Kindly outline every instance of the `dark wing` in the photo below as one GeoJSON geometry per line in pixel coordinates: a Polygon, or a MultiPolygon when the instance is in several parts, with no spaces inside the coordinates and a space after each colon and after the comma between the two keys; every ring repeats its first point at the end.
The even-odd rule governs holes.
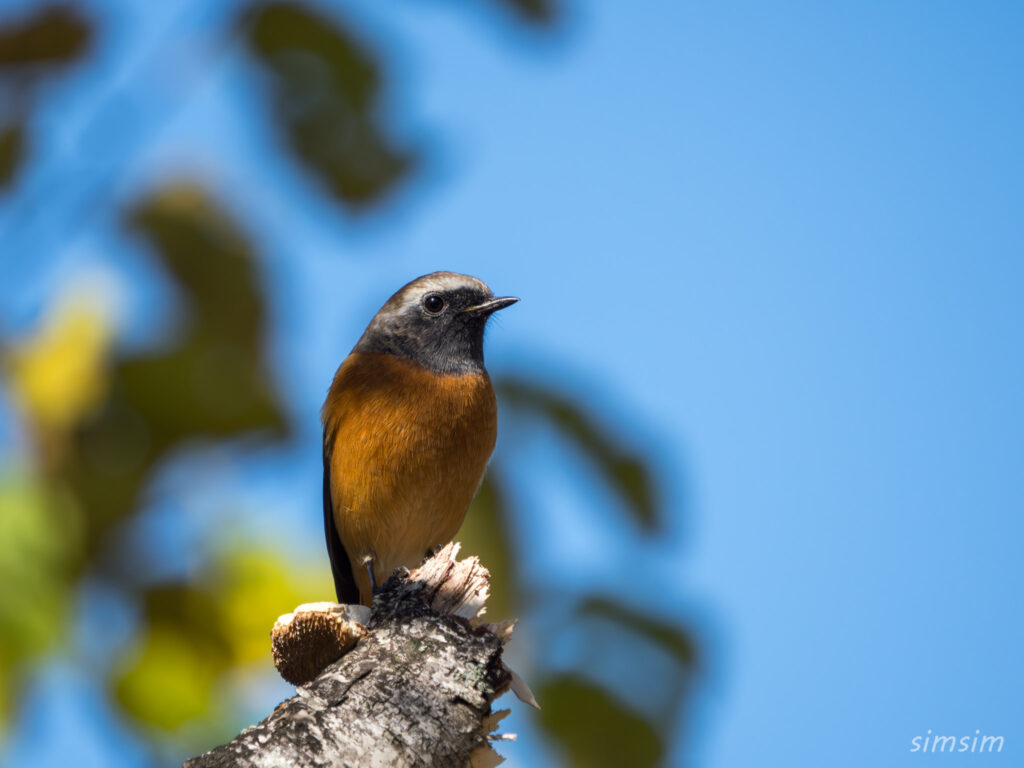
{"type": "Polygon", "coordinates": [[[350,559],[339,537],[334,518],[330,476],[331,455],[333,448],[333,433],[329,434],[325,430],[323,450],[323,502],[325,535],[337,596],[337,600],[341,603],[356,604],[360,602],[359,590],[355,582],[350,559]]]}

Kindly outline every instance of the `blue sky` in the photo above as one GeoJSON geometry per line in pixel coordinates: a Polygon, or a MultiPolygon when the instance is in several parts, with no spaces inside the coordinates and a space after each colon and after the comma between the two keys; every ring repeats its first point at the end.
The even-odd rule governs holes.
{"type": "MultiPolygon", "coordinates": [[[[648,604],[698,618],[712,646],[709,671],[688,734],[687,755],[698,765],[902,765],[918,734],[1003,734],[1005,761],[1021,749],[1024,627],[1019,609],[1024,391],[1024,218],[1024,7],[1012,2],[573,3],[557,45],[506,39],[484,14],[460,14],[444,4],[354,2],[370,38],[397,41],[391,60],[401,136],[435,151],[432,162],[386,215],[363,223],[339,217],[298,172],[265,150],[273,132],[239,120],[259,97],[230,53],[179,102],[171,95],[133,91],[144,118],[159,121],[158,138],[121,172],[121,195],[175,172],[194,171],[231,194],[242,220],[266,242],[265,275],[274,287],[275,354],[289,402],[308,430],[310,452],[259,491],[293,506],[299,544],[318,536],[316,413],[330,376],[375,308],[406,279],[440,268],[477,273],[496,290],[524,298],[489,335],[489,363],[497,372],[529,367],[573,382],[654,453],[669,476],[674,519],[653,568],[674,587],[648,604]],[[295,498],[294,483],[310,484],[308,498],[295,498]]],[[[588,524],[588,499],[565,493],[557,445],[540,448],[533,497],[559,499],[529,522],[539,541],[579,540],[538,546],[534,581],[575,578],[568,564],[591,558],[585,578],[621,584],[622,530],[588,524]]],[[[68,273],[107,263],[132,274],[125,310],[141,340],[157,333],[174,305],[136,257],[116,252],[101,229],[53,248],[52,259],[31,267],[31,288],[0,306],[8,325],[25,324],[68,273]]],[[[85,69],[48,106],[47,147],[75,156],[75,117],[111,83],[85,69]]],[[[126,47],[100,71],[132,74],[130,48],[164,29],[160,14],[108,2],[126,47]]],[[[221,10],[182,13],[181,40],[221,10]]],[[[96,140],[111,153],[96,162],[118,164],[116,132],[96,140]]],[[[504,750],[527,766],[530,747],[504,750]]]]}

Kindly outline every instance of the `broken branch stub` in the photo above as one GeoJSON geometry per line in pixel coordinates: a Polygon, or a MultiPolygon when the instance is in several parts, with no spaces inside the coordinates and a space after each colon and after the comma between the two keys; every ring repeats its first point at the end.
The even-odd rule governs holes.
{"type": "Polygon", "coordinates": [[[489,742],[513,737],[492,734],[506,711],[492,712],[493,699],[510,688],[523,700],[537,706],[524,682],[503,664],[501,655],[515,622],[479,623],[489,589],[489,574],[474,556],[457,561],[458,544],[448,544],[411,573],[395,573],[376,597],[373,609],[329,603],[306,604],[278,619],[272,633],[275,664],[285,679],[299,683],[296,696],[283,702],[267,719],[238,735],[234,740],[186,763],[187,768],[340,765],[377,766],[467,766],[488,768],[502,761],[489,742]]]}

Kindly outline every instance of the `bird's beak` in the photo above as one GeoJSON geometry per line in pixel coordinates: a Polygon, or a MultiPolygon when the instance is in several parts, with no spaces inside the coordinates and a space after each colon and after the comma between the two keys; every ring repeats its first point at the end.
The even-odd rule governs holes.
{"type": "Polygon", "coordinates": [[[485,313],[489,314],[507,307],[519,301],[517,297],[497,297],[477,305],[466,308],[462,311],[469,313],[485,313]]]}

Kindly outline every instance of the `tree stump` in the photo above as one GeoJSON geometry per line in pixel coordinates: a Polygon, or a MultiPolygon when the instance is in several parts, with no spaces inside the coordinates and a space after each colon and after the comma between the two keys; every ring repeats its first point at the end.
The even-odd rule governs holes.
{"type": "Polygon", "coordinates": [[[525,702],[537,706],[528,688],[502,661],[502,649],[515,623],[483,624],[478,619],[488,595],[489,574],[474,556],[457,562],[458,544],[449,544],[413,572],[395,573],[376,597],[372,613],[363,607],[324,603],[302,606],[278,620],[273,632],[275,662],[285,678],[300,685],[295,696],[281,703],[269,717],[239,734],[231,741],[185,763],[185,768],[345,766],[467,766],[487,768],[503,761],[489,743],[502,737],[492,733],[508,710],[492,712],[493,699],[510,688],[525,702]]]}

